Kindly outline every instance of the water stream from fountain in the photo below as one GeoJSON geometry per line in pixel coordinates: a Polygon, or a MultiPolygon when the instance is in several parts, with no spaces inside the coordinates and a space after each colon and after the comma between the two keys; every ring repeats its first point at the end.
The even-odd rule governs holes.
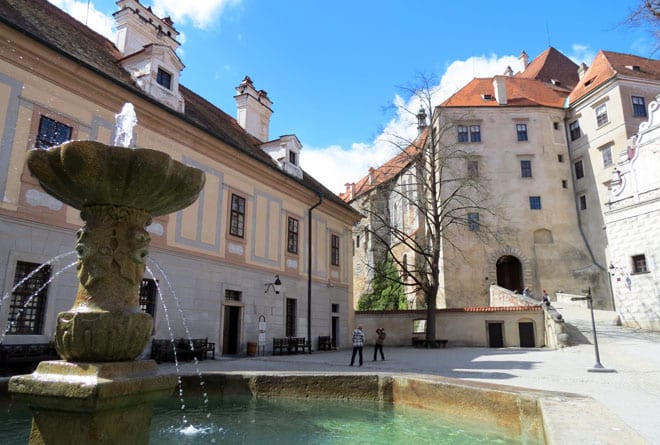
{"type": "MultiPolygon", "coordinates": [[[[7,325],[0,335],[0,343],[1,345],[11,329],[14,323],[18,320],[35,297],[41,292],[61,274],[67,270],[77,265],[78,261],[76,261],[66,266],[58,271],[47,281],[32,293],[29,296],[18,311],[13,319],[8,321],[7,325]]],[[[44,263],[25,277],[8,292],[0,301],[0,309],[1,309],[3,301],[10,296],[27,280],[42,268],[49,264],[48,263],[44,263]]]]}

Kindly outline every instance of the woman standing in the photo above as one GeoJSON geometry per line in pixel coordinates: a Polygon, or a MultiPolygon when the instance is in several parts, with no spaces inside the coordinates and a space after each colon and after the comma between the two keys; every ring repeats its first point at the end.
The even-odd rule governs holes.
{"type": "Polygon", "coordinates": [[[375,344],[374,352],[373,361],[377,361],[377,352],[380,351],[381,360],[383,360],[384,362],[383,345],[384,341],[386,337],[386,334],[384,328],[379,328],[376,330],[377,336],[377,338],[375,344]]]}

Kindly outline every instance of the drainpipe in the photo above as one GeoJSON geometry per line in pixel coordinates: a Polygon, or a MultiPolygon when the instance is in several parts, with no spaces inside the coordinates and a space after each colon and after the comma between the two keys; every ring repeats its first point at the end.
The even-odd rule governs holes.
{"type": "Polygon", "coordinates": [[[311,305],[312,283],[312,211],[320,205],[321,205],[323,198],[323,193],[318,193],[319,201],[308,209],[308,272],[307,295],[307,334],[309,351],[311,354],[311,305]]]}

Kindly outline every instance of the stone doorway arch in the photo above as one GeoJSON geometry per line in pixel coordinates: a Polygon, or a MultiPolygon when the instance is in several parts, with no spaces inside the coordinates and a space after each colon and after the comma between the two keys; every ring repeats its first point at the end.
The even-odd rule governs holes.
{"type": "Polygon", "coordinates": [[[512,255],[503,255],[496,262],[497,285],[512,291],[517,290],[522,290],[523,286],[523,270],[521,261],[516,257],[512,255]]]}

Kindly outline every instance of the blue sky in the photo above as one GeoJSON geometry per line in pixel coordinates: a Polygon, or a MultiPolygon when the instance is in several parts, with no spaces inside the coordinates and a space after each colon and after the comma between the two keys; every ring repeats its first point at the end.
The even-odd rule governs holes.
{"type": "MultiPolygon", "coordinates": [[[[302,167],[335,192],[343,191],[343,183],[356,181],[366,174],[369,166],[378,167],[396,152],[379,137],[383,131],[412,134],[415,125],[387,108],[396,101],[407,102],[399,86],[411,84],[420,72],[438,79],[436,100],[441,101],[475,77],[486,77],[502,73],[507,65],[518,71],[518,56],[524,49],[532,59],[551,45],[576,61],[589,64],[599,49],[657,57],[652,51],[656,47],[647,29],[632,29],[621,24],[639,1],[623,0],[537,2],[528,0],[453,2],[441,0],[335,0],[331,1],[297,0],[141,0],[161,17],[171,16],[175,27],[182,35],[180,56],[186,66],[180,82],[235,117],[234,89],[247,74],[251,77],[257,89],[265,89],[274,103],[270,129],[271,138],[286,134],[296,134],[303,144],[302,167]]],[[[101,33],[112,39],[112,13],[117,10],[114,0],[89,0],[73,0],[49,0],[101,33]]]]}

